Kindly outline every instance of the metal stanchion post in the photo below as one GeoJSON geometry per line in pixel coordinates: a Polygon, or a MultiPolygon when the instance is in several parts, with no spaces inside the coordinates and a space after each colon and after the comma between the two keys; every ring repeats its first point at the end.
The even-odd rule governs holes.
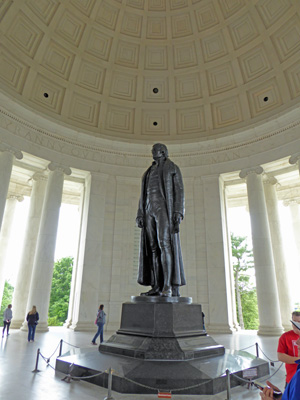
{"type": "Polygon", "coordinates": [[[72,379],[71,373],[73,369],[74,365],[74,363],[73,363],[69,365],[69,372],[67,376],[66,376],[61,380],[68,382],[66,383],[70,383],[72,379]]]}
{"type": "Polygon", "coordinates": [[[60,343],[59,353],[58,357],[60,357],[62,353],[62,349],[63,341],[61,338],[60,343]]]}
{"type": "Polygon", "coordinates": [[[256,345],[256,357],[259,358],[259,347],[258,343],[254,344],[256,345]]]}
{"type": "Polygon", "coordinates": [[[36,373],[34,372],[40,372],[38,369],[38,364],[40,352],[40,349],[37,350],[37,355],[35,368],[32,372],[36,373]]]}
{"type": "Polygon", "coordinates": [[[112,369],[110,368],[109,367],[108,383],[108,396],[103,399],[106,400],[114,400],[114,398],[113,398],[111,393],[112,385],[112,369]]]}
{"type": "Polygon", "coordinates": [[[230,372],[227,368],[226,370],[226,374],[227,384],[227,399],[225,400],[231,400],[230,385],[230,372]]]}

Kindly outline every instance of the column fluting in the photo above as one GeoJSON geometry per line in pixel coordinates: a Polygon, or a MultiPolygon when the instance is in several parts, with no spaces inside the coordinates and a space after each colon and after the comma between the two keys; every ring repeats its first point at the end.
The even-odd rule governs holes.
{"type": "Polygon", "coordinates": [[[276,188],[277,180],[274,178],[269,178],[264,181],[264,190],[267,208],[269,225],[270,229],[273,253],[276,275],[280,307],[282,324],[285,330],[290,330],[291,323],[290,323],[292,308],[292,304],[287,274],[288,273],[284,255],[282,235],[281,231],[276,188]]]}
{"type": "Polygon", "coordinates": [[[258,334],[263,335],[280,335],[283,331],[281,323],[280,309],[277,286],[271,239],[265,199],[262,178],[263,168],[260,166],[246,169],[240,171],[240,177],[246,179],[251,226],[254,259],[256,279],[257,296],[259,316],[259,327],[258,334]]]}
{"type": "MultiPolygon", "coordinates": [[[[34,258],[31,282],[29,292],[26,313],[35,305],[40,315],[40,319],[38,327],[38,331],[48,331],[48,313],[53,272],[55,249],[60,207],[62,197],[64,178],[64,174],[71,175],[71,169],[51,162],[48,167],[50,171],[47,184],[37,242],[36,250],[34,258]]],[[[27,329],[23,323],[23,328],[27,329]]]]}
{"type": "Polygon", "coordinates": [[[14,313],[14,317],[11,324],[11,328],[20,328],[26,315],[26,309],[30,284],[32,275],[33,264],[37,241],[45,192],[47,180],[47,176],[41,173],[35,173],[32,178],[32,187],[29,210],[25,233],[25,238],[21,255],[19,268],[12,302],[14,313]]]}
{"type": "Polygon", "coordinates": [[[0,230],[2,224],[6,200],[8,193],[9,184],[12,171],[13,164],[14,158],[21,159],[23,158],[23,154],[19,151],[13,148],[4,145],[0,145],[0,230]]]}

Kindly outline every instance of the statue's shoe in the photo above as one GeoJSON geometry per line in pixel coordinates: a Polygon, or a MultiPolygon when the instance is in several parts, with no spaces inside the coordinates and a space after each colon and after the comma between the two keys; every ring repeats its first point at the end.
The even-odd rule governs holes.
{"type": "Polygon", "coordinates": [[[160,296],[160,292],[161,293],[159,289],[160,288],[153,288],[148,291],[149,292],[140,293],[140,296],[160,296]]]}
{"type": "Polygon", "coordinates": [[[172,297],[172,289],[170,288],[166,288],[168,289],[163,290],[165,289],[162,290],[161,295],[163,297],[172,297]]]}

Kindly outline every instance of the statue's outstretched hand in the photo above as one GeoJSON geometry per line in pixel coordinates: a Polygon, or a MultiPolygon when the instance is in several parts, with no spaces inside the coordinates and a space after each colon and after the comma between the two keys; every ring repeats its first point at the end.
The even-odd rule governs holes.
{"type": "Polygon", "coordinates": [[[139,228],[143,228],[144,226],[144,222],[142,217],[137,217],[136,219],[136,223],[139,228]]]}

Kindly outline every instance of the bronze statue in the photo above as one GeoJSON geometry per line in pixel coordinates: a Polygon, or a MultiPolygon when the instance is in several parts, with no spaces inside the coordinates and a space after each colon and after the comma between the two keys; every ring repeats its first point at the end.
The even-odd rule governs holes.
{"type": "Polygon", "coordinates": [[[142,180],[141,194],[136,221],[138,227],[142,229],[141,234],[139,267],[138,280],[139,284],[152,287],[148,292],[140,294],[147,296],[161,296],[165,297],[180,296],[178,287],[186,284],[183,267],[183,262],[181,252],[179,234],[179,225],[184,216],[184,191],[182,178],[180,170],[168,157],[168,152],[167,148],[164,144],[156,143],[152,149],[152,153],[154,161],[144,174],[142,180]]]}

